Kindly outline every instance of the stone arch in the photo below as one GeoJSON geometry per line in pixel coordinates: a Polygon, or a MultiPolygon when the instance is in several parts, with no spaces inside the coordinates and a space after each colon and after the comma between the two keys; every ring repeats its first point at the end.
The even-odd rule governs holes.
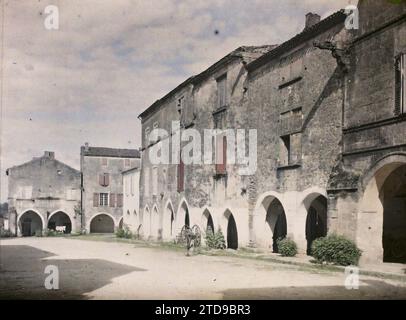
{"type": "Polygon", "coordinates": [[[124,225],[124,221],[122,216],[119,220],[118,227],[118,229],[123,229],[124,225]]]}
{"type": "Polygon", "coordinates": [[[34,236],[36,232],[40,232],[44,229],[45,223],[43,216],[37,211],[32,209],[28,209],[19,215],[17,220],[18,224],[18,234],[24,236],[34,236]]]}
{"type": "Polygon", "coordinates": [[[175,214],[171,200],[168,200],[165,205],[164,209],[163,218],[163,226],[162,230],[163,234],[163,238],[168,240],[170,239],[174,239],[176,235],[176,223],[175,225],[176,218],[176,214],[175,214]]]}
{"type": "Polygon", "coordinates": [[[313,192],[306,195],[302,202],[302,203],[306,210],[305,235],[306,235],[307,247],[306,252],[309,256],[311,253],[311,246],[314,240],[318,238],[323,237],[327,235],[327,198],[325,195],[318,192],[313,192]]]}
{"type": "Polygon", "coordinates": [[[115,218],[110,214],[109,213],[101,212],[102,213],[97,213],[94,215],[92,217],[89,221],[89,232],[92,233],[114,233],[116,224],[115,218]]]}
{"type": "Polygon", "coordinates": [[[73,221],[70,215],[65,212],[65,211],[61,210],[57,210],[50,214],[50,215],[48,219],[48,224],[47,228],[51,230],[58,230],[62,227],[64,233],[66,234],[70,234],[74,225],[73,221]]]}
{"type": "Polygon", "coordinates": [[[228,209],[227,208],[223,215],[223,217],[226,221],[227,223],[226,224],[225,237],[227,248],[237,250],[238,248],[238,233],[237,224],[234,216],[230,210],[228,209]]]}
{"type": "Polygon", "coordinates": [[[176,226],[177,226],[176,230],[176,234],[180,233],[183,227],[183,226],[188,225],[190,228],[190,212],[189,207],[186,200],[184,198],[180,203],[176,216],[176,226]]]}
{"type": "Polygon", "coordinates": [[[205,208],[203,211],[201,221],[201,225],[203,232],[207,233],[210,227],[213,233],[214,232],[216,231],[214,224],[214,222],[213,217],[208,208],[205,208]]]}
{"type": "Polygon", "coordinates": [[[367,261],[380,262],[406,262],[406,256],[398,255],[394,250],[406,252],[406,239],[402,240],[404,234],[406,234],[406,219],[401,217],[406,217],[406,189],[404,191],[406,178],[406,155],[402,153],[393,153],[382,158],[371,166],[360,182],[360,202],[358,210],[356,240],[358,245],[363,252],[363,259],[367,261]]]}
{"type": "Polygon", "coordinates": [[[277,243],[277,239],[286,237],[287,233],[287,220],[284,207],[280,199],[282,199],[281,195],[275,192],[271,192],[264,195],[258,200],[255,212],[254,222],[256,237],[256,242],[258,246],[268,248],[272,247],[273,252],[278,252],[277,243]]]}

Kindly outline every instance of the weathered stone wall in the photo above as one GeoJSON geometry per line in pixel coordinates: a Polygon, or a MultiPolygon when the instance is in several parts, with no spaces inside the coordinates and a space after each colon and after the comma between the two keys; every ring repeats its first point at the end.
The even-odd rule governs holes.
{"type": "Polygon", "coordinates": [[[36,158],[22,165],[13,167],[8,170],[8,198],[10,217],[10,230],[20,235],[21,233],[19,222],[22,215],[28,211],[33,211],[40,215],[42,220],[42,228],[46,229],[48,225],[48,219],[55,213],[59,211],[66,213],[70,218],[72,226],[72,231],[80,231],[80,215],[75,213],[75,206],[80,206],[80,186],[81,180],[79,171],[72,168],[55,159],[53,153],[47,152],[44,156],[36,158]]]}

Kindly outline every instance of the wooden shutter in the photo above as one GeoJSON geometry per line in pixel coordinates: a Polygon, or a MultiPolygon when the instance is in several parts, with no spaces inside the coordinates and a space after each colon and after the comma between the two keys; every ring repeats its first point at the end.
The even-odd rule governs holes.
{"type": "Polygon", "coordinates": [[[115,207],[116,203],[116,195],[114,193],[110,193],[110,207],[115,207]]]}
{"type": "Polygon", "coordinates": [[[180,192],[184,191],[184,164],[180,156],[180,163],[178,165],[178,192],[180,192]]]}
{"type": "Polygon", "coordinates": [[[226,106],[226,80],[227,78],[225,74],[224,76],[223,76],[217,80],[217,85],[218,103],[218,108],[222,108],[222,107],[226,106]]]}
{"type": "Polygon", "coordinates": [[[218,136],[216,140],[216,174],[224,174],[226,173],[227,155],[227,140],[226,136],[218,136]]]}
{"type": "Polygon", "coordinates": [[[105,173],[104,176],[104,186],[108,186],[109,184],[109,173],[105,173]]]}
{"type": "Polygon", "coordinates": [[[99,205],[99,195],[98,193],[94,193],[93,196],[93,205],[94,207],[98,207],[99,205]]]}
{"type": "Polygon", "coordinates": [[[123,194],[117,194],[117,207],[122,207],[123,205],[123,194]]]}
{"type": "Polygon", "coordinates": [[[104,186],[104,175],[103,174],[99,174],[99,182],[100,186],[104,186]]]}

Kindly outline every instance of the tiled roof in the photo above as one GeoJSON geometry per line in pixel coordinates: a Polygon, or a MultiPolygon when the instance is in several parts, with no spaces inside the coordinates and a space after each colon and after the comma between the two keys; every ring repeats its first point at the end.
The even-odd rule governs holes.
{"type": "Polygon", "coordinates": [[[86,156],[92,156],[109,157],[130,158],[140,158],[140,154],[139,150],[135,149],[119,149],[115,148],[97,147],[88,147],[82,146],[81,149],[81,155],[86,156]]]}

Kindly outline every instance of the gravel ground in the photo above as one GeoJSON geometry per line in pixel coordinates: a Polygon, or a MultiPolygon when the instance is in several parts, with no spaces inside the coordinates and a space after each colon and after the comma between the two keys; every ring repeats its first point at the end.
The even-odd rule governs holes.
{"type": "Polygon", "coordinates": [[[344,274],[324,271],[313,271],[300,267],[232,257],[222,257],[198,255],[187,257],[181,251],[137,247],[131,244],[81,240],[64,238],[15,238],[0,241],[0,299],[192,299],[406,299],[406,283],[360,276],[360,290],[346,290],[344,284],[344,274]],[[59,290],[46,290],[44,286],[45,277],[44,270],[47,265],[56,265],[59,270],[59,290]]]}

